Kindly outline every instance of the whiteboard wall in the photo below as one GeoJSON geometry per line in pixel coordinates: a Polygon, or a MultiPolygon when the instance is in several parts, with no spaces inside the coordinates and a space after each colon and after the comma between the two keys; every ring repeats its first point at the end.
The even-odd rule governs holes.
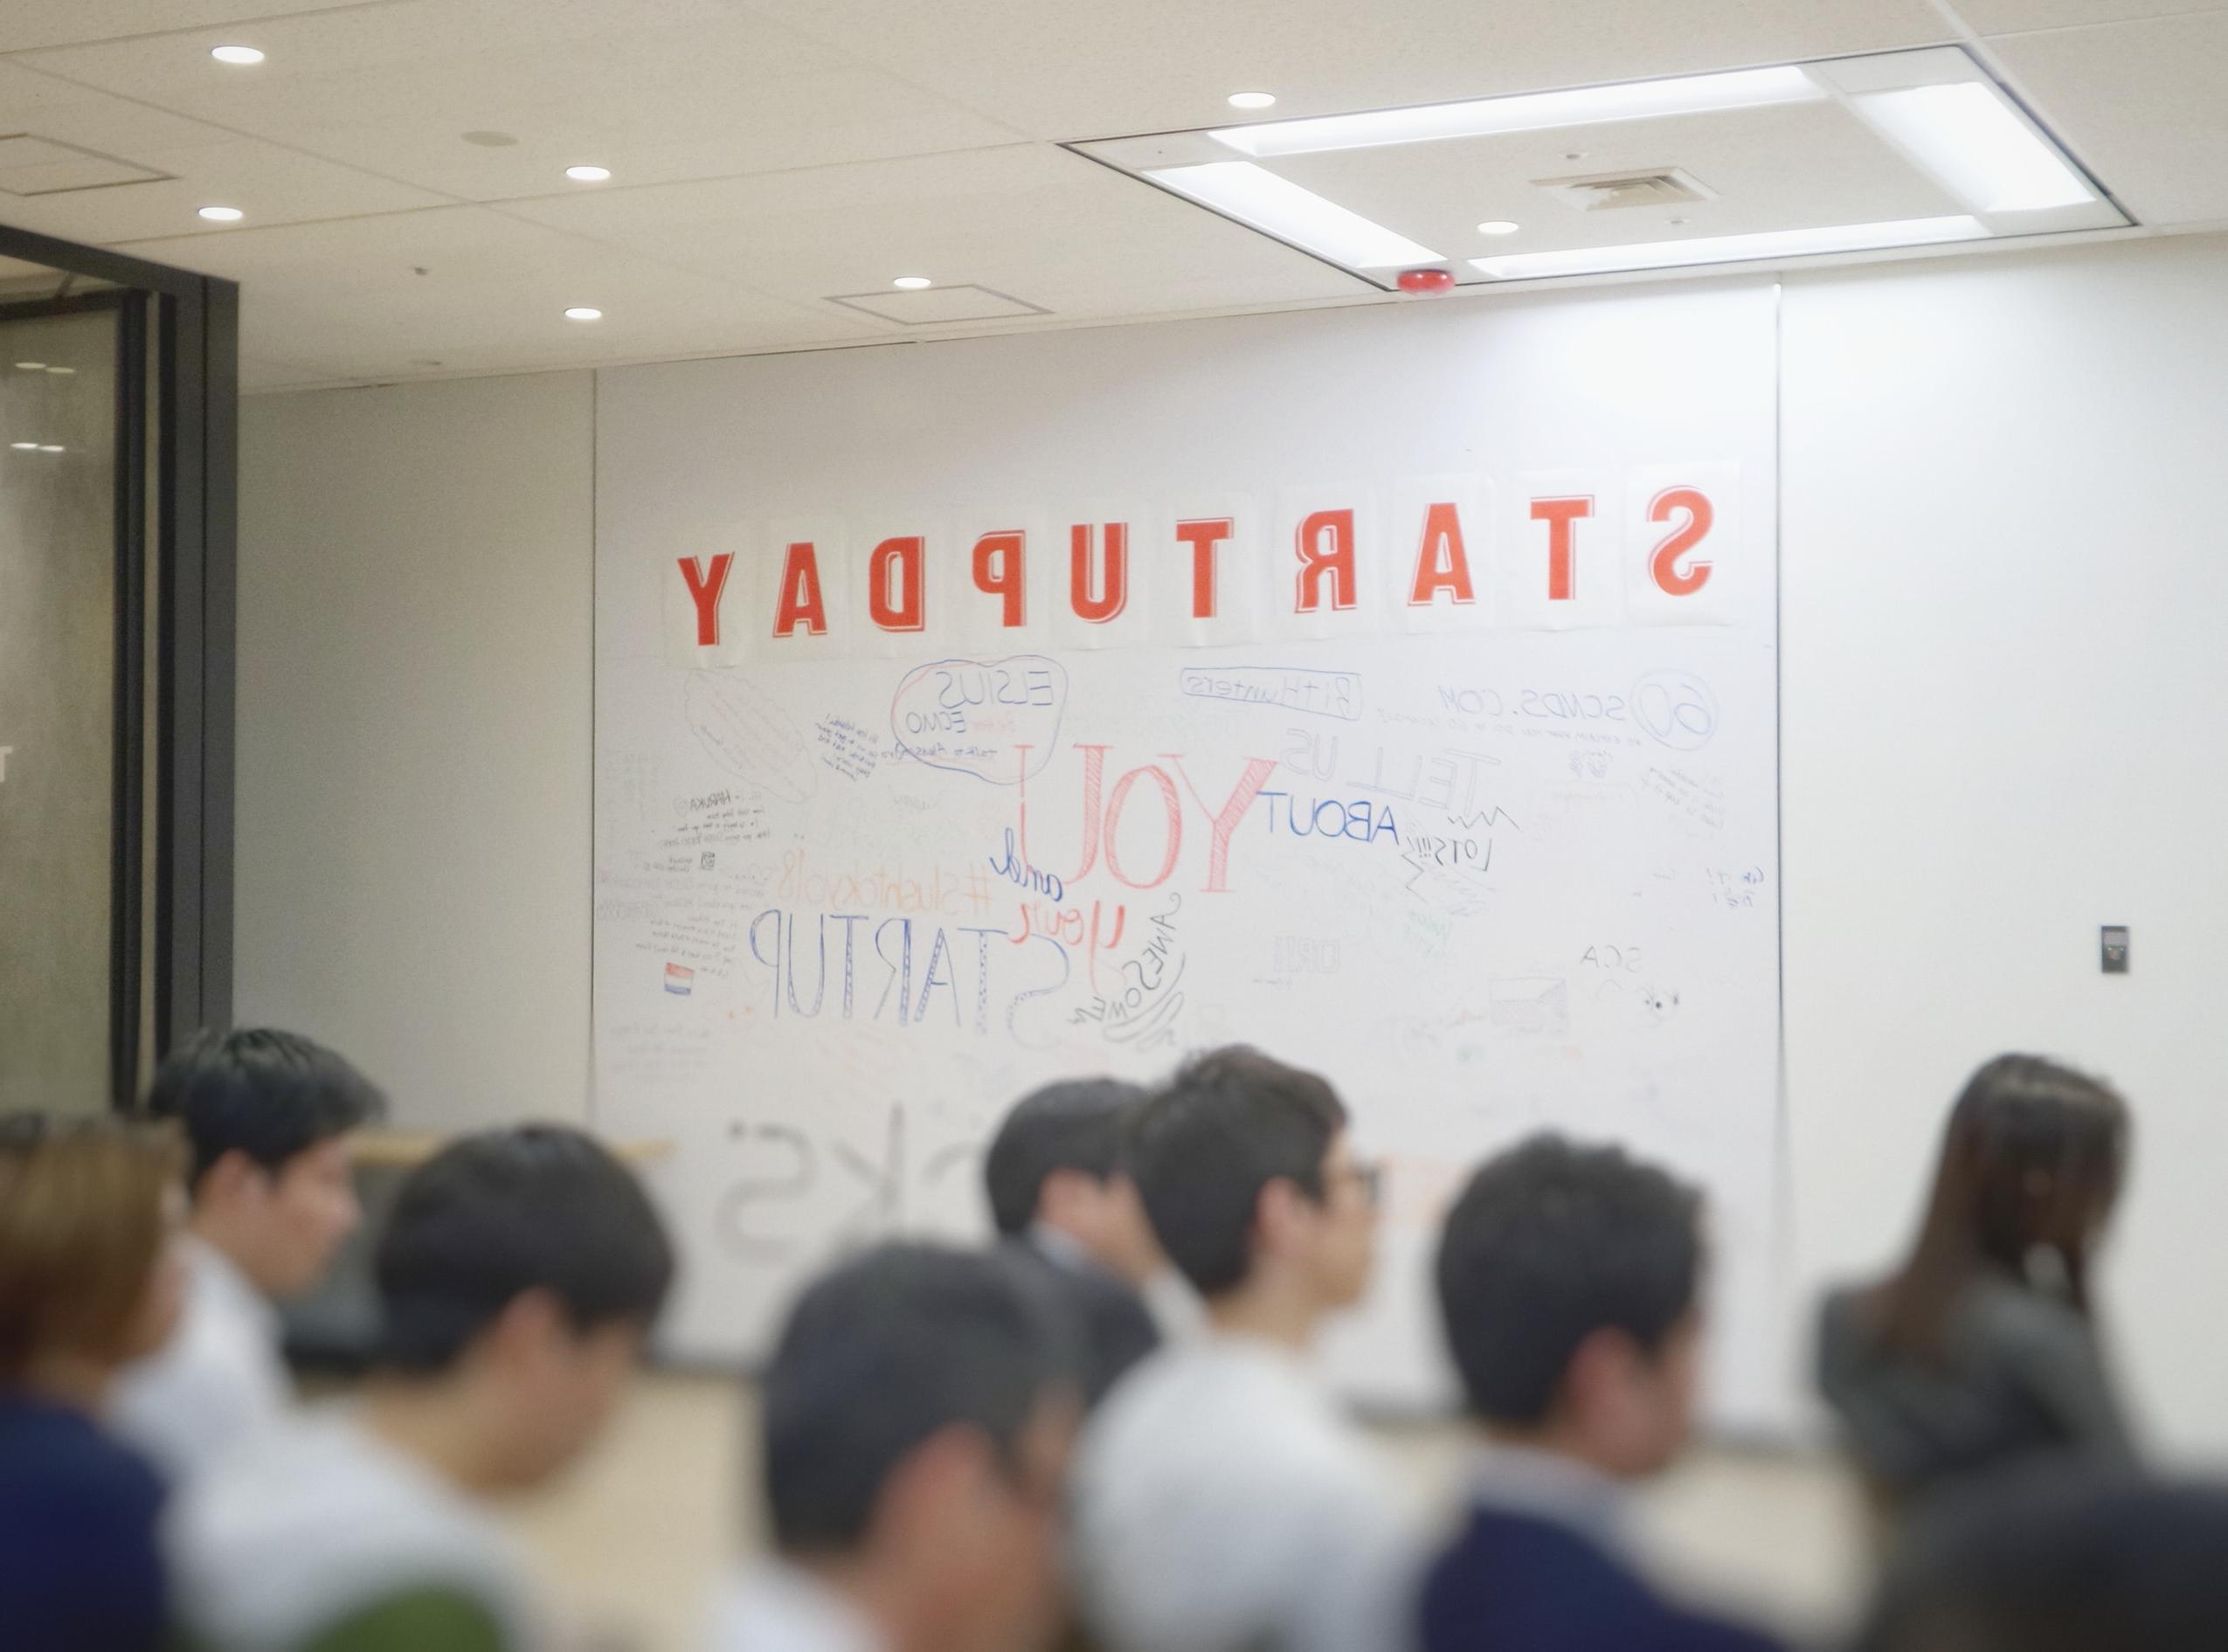
{"type": "Polygon", "coordinates": [[[1784,1339],[1776,1297],[1778,994],[1774,288],[1741,282],[1664,292],[1321,313],[615,370],[599,376],[597,412],[595,1101],[603,1129],[679,1144],[662,1181],[689,1263],[669,1331],[677,1352],[751,1358],[798,1282],[835,1249],[880,1231],[980,1232],[979,1149],[1010,1100],[1047,1078],[1104,1070],[1149,1079],[1189,1050],[1240,1039],[1328,1075],[1354,1109],[1358,1144],[1391,1172],[1380,1281],[1328,1351],[1356,1398],[1405,1405],[1444,1392],[1423,1272],[1437,1215],[1469,1165],[1532,1129],[1624,1140],[1702,1180],[1713,1202],[1715,1414],[1736,1424],[1776,1420],[1784,1339]]]}

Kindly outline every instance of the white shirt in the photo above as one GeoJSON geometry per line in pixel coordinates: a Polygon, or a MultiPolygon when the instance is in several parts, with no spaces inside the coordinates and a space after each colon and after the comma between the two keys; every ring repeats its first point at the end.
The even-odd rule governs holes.
{"type": "Polygon", "coordinates": [[[1400,1508],[1367,1448],[1297,1355],[1263,1340],[1210,1331],[1154,1354],[1119,1385],[1092,1420],[1081,1447],[1072,1484],[1076,1573],[1085,1614],[1111,1652],[1379,1652],[1408,1645],[1414,1542],[1400,1508]]]}
{"type": "Polygon", "coordinates": [[[363,1427],[350,1405],[340,1404],[297,1412],[258,1434],[219,1463],[180,1488],[164,1517],[163,1533],[177,1621],[201,1642],[233,1652],[289,1652],[362,1611],[404,1594],[430,1588],[463,1593],[483,1606],[515,1652],[543,1646],[536,1592],[523,1560],[489,1517],[455,1488],[363,1427]]]}
{"type": "Polygon", "coordinates": [[[1566,1456],[1524,1446],[1492,1442],[1479,1448],[1469,1477],[1472,1505],[1498,1512],[1530,1517],[1563,1526],[1620,1559],[1630,1559],[1624,1487],[1608,1474],[1566,1456]]]}
{"type": "Polygon", "coordinates": [[[1143,1286],[1139,1293],[1166,1343],[1186,1341],[1203,1334],[1207,1328],[1206,1310],[1201,1297],[1176,1269],[1165,1267],[1143,1286]]]}
{"type": "Polygon", "coordinates": [[[767,1560],[739,1571],[723,1587],[715,1604],[705,1652],[887,1652],[887,1642],[875,1626],[853,1605],[810,1573],[778,1560],[767,1560]]]}
{"type": "Polygon", "coordinates": [[[120,1435],[148,1455],[174,1484],[201,1473],[256,1433],[284,1416],[293,1403],[293,1385],[280,1352],[280,1328],[276,1310],[231,1260],[215,1248],[189,1234],[183,1241],[188,1278],[177,1327],[163,1349],[125,1371],[113,1391],[108,1419],[120,1435]]]}

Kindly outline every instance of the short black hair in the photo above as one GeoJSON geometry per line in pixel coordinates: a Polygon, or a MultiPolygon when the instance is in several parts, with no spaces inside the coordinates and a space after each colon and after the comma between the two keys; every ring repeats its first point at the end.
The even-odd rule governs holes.
{"type": "Polygon", "coordinates": [[[1010,1236],[1024,1232],[1034,1220],[1044,1181],[1056,1171],[1079,1172],[1104,1183],[1123,1171],[1125,1122],[1147,1094],[1141,1086],[1109,1077],[1050,1083],[1031,1092],[1010,1109],[991,1144],[984,1165],[985,1183],[994,1223],[1000,1234],[1010,1236]]]}
{"type": "Polygon", "coordinates": [[[654,1324],[671,1284],[675,1265],[668,1235],[638,1178],[606,1149],[579,1130],[555,1125],[523,1125],[462,1137],[410,1173],[400,1187],[376,1251],[374,1270],[382,1307],[383,1362],[410,1372],[446,1370],[522,1295],[538,1289],[555,1295],[580,1333],[616,1323],[654,1324]]]}
{"type": "Polygon", "coordinates": [[[1324,1163],[1348,1115],[1330,1083],[1313,1073],[1287,1066],[1248,1046],[1230,1046],[1198,1056],[1183,1065],[1137,1112],[1130,1140],[1130,1165],[1160,1244],[1176,1267],[1203,1296],[1214,1296],[1241,1285],[1251,1269],[1251,1232],[1263,1189],[1275,1180],[1290,1180],[1311,1199],[1324,1198],[1324,1163]]]}
{"type": "Polygon", "coordinates": [[[1080,1404],[1082,1356],[1075,1328],[1044,1284],[1006,1255],[922,1243],[882,1242],[834,1267],[806,1289],[789,1314],[762,1386],[763,1481],[777,1547],[792,1555],[841,1554],[863,1540],[887,1479],[914,1450],[944,1428],[958,1424],[980,1430],[1010,1466],[1017,1462],[1020,1440],[1047,1400],[1071,1393],[1080,1404]]]}
{"type": "Polygon", "coordinates": [[[2211,1652],[2228,1644],[2228,1490],[2217,1485],[2149,1483],[2133,1470],[2106,1469],[2065,1458],[1989,1476],[1930,1504],[1906,1534],[1856,1644],[1859,1652],[2211,1652]]]}
{"type": "Polygon", "coordinates": [[[268,1028],[248,1028],[221,1033],[208,1030],[194,1035],[160,1064],[143,1108],[149,1116],[177,1121],[190,1144],[189,1185],[197,1190],[209,1169],[236,1150],[267,1171],[277,1172],[302,1152],[384,1116],[384,1095],[343,1057],[301,1034],[268,1028]]]}
{"type": "Polygon", "coordinates": [[[1529,1426],[1547,1419],[1573,1358],[1584,1339],[1605,1327],[1623,1331],[1651,1357],[1695,1304],[1702,1265],[1698,1191],[1613,1146],[1583,1146],[1555,1135],[1540,1135],[1488,1161],[1473,1174],[1446,1220],[1436,1260],[1436,1280],[1446,1337],[1472,1414],[1489,1421],[1529,1426]]]}

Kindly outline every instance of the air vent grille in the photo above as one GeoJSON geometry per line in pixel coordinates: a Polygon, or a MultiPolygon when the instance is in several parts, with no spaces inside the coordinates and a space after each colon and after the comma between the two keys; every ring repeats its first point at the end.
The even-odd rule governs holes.
{"type": "Polygon", "coordinates": [[[1670,168],[1533,181],[1534,185],[1581,211],[1592,211],[1681,205],[1714,198],[1716,193],[1681,168],[1670,168]]]}

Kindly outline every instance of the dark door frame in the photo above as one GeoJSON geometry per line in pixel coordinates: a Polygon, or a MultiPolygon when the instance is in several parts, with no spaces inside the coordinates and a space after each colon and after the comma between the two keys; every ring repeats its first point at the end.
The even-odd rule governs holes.
{"type": "Polygon", "coordinates": [[[117,410],[118,704],[112,952],[111,1093],[120,1106],[133,1100],[143,1054],[158,1058],[199,1029],[231,1026],[232,985],[239,287],[233,282],[0,225],[0,254],[121,288],[8,304],[1,313],[14,317],[111,307],[119,309],[117,410]],[[144,718],[149,422],[145,403],[151,367],[155,389],[155,722],[150,731],[144,718]],[[142,888],[144,738],[156,741],[155,888],[142,888]],[[154,905],[153,981],[140,980],[140,936],[146,901],[154,905]],[[155,1049],[141,1051],[141,1006],[151,984],[155,1049]]]}

